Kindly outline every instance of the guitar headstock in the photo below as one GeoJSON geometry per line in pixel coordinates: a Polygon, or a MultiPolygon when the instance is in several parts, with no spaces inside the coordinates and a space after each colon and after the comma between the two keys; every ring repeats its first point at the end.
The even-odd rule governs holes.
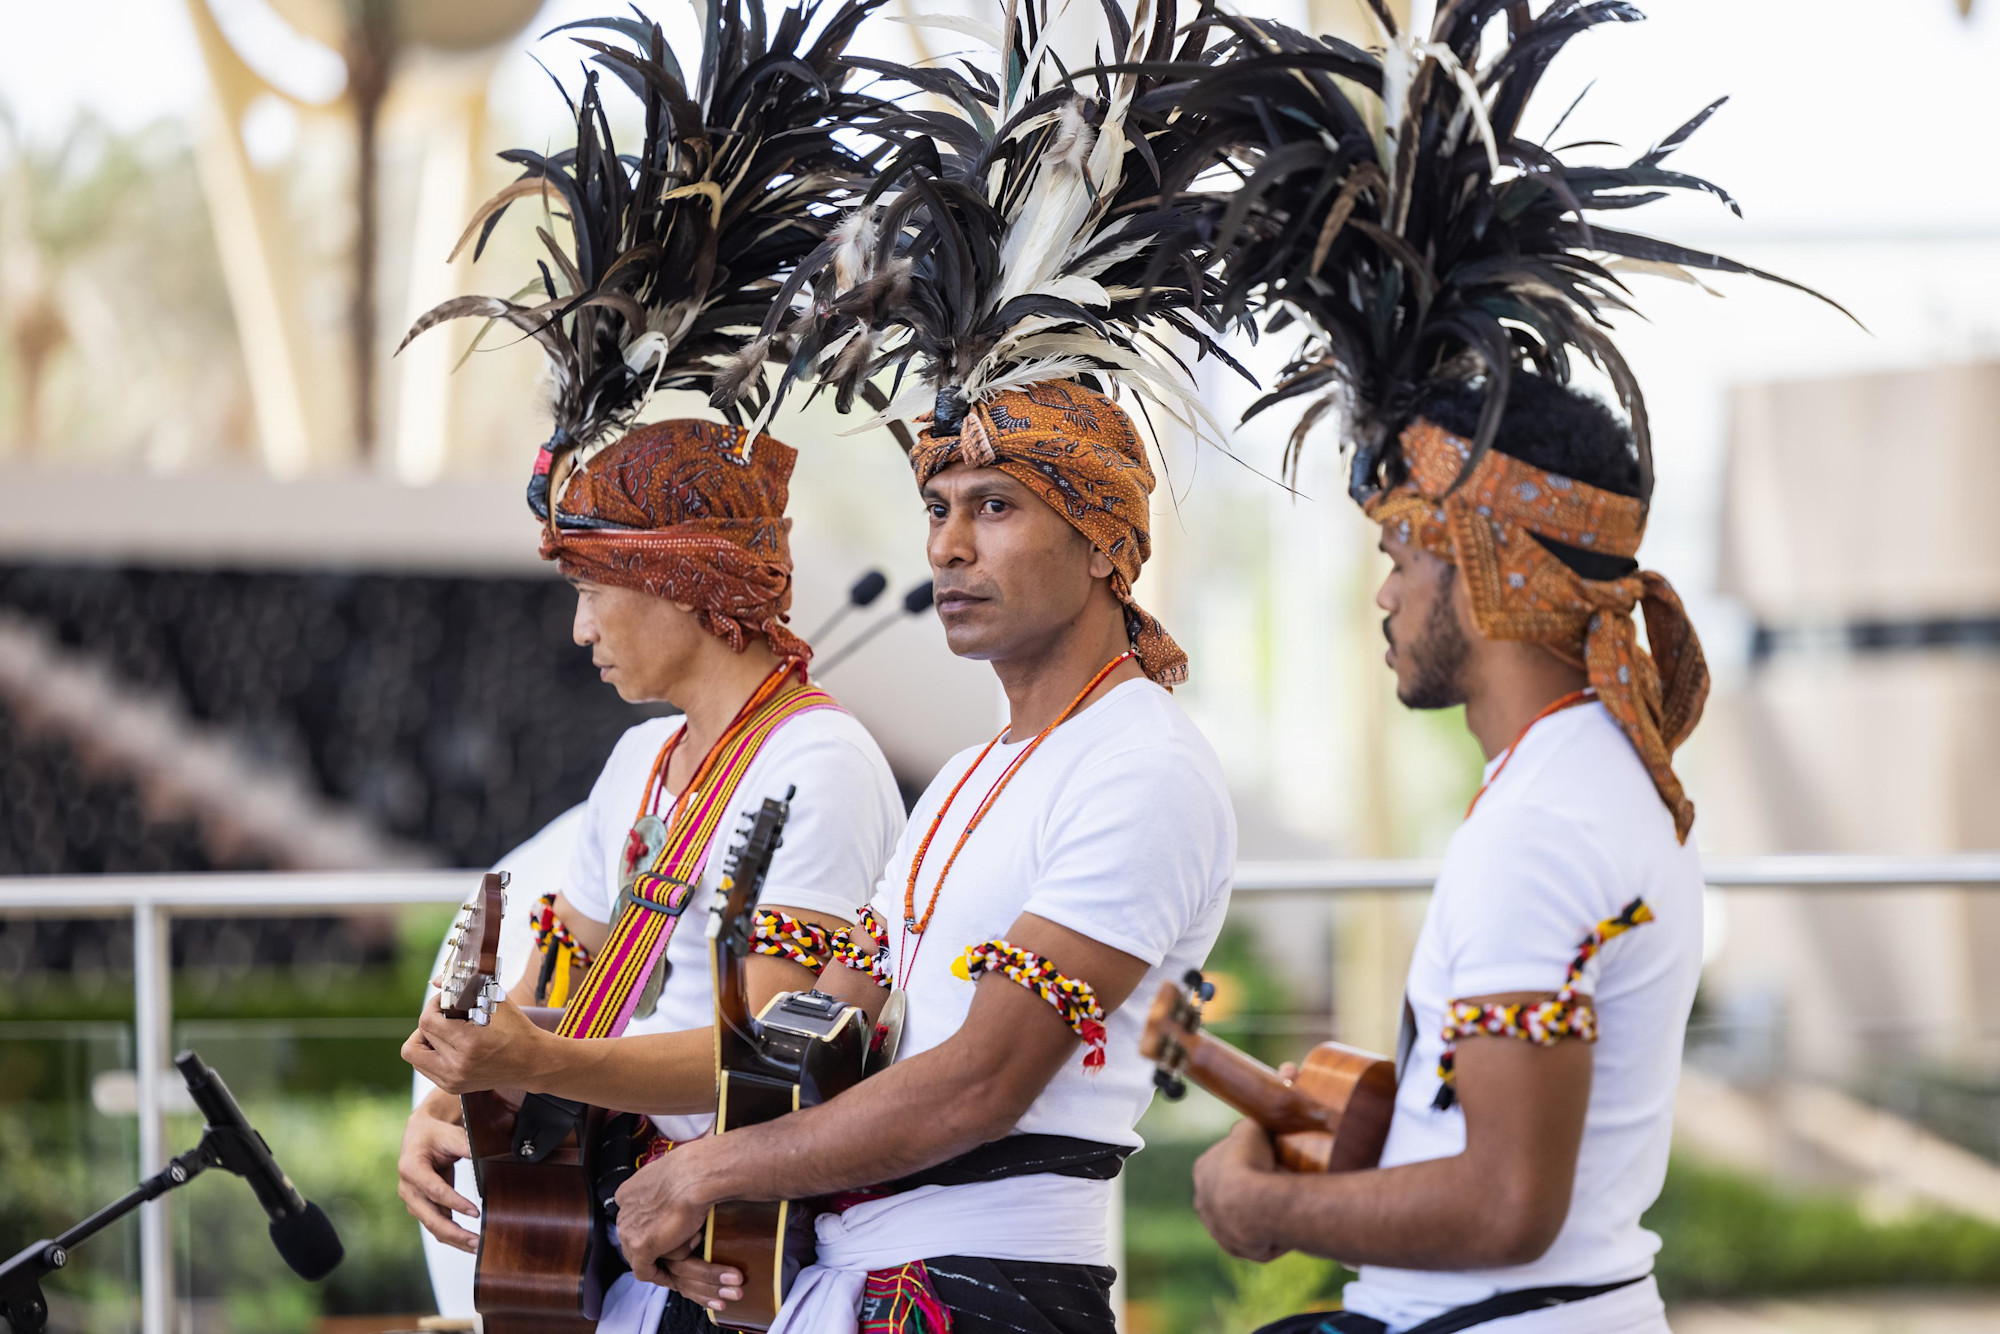
{"type": "Polygon", "coordinates": [[[1148,1016],[1140,1043],[1141,1054],[1156,1063],[1155,1087],[1170,1100],[1177,1100],[1186,1095],[1184,1072],[1189,1050],[1200,1029],[1204,1007],[1214,997],[1214,985],[1205,979],[1199,970],[1189,970],[1180,985],[1170,982],[1163,984],[1148,1016]]]}
{"type": "Polygon", "coordinates": [[[485,1025],[500,994],[498,979],[498,949],[505,909],[505,891],[510,879],[506,873],[486,873],[476,891],[462,907],[448,940],[448,949],[434,986],[438,989],[438,1008],[448,1017],[485,1025]]]}
{"type": "Polygon", "coordinates": [[[791,785],[782,799],[766,798],[757,814],[746,821],[730,851],[713,901],[708,935],[726,947],[728,952],[741,959],[749,950],[752,920],[772,858],[782,842],[782,832],[796,788],[791,785]]]}

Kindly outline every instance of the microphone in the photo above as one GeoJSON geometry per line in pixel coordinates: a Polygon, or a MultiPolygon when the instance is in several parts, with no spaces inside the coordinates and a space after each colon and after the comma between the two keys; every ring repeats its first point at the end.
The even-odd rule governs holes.
{"type": "Polygon", "coordinates": [[[808,639],[808,643],[817,643],[835,628],[853,610],[867,607],[877,600],[888,584],[887,576],[879,570],[870,570],[858,579],[850,588],[847,600],[830,615],[808,639]]]}
{"type": "Polygon", "coordinates": [[[815,677],[823,677],[825,673],[851,656],[904,615],[918,615],[930,608],[934,601],[934,582],[928,579],[906,591],[901,601],[900,609],[881,618],[823,661],[814,664],[813,673],[815,677]]]}
{"type": "Polygon", "coordinates": [[[246,1179],[270,1220],[269,1230],[274,1246],[291,1269],[310,1282],[327,1276],[344,1259],[344,1249],[330,1221],[319,1207],[303,1198],[277,1163],[264,1139],[250,1124],[221,1077],[191,1049],[178,1054],[173,1060],[207,1126],[207,1140],[212,1144],[218,1165],[246,1179]]]}

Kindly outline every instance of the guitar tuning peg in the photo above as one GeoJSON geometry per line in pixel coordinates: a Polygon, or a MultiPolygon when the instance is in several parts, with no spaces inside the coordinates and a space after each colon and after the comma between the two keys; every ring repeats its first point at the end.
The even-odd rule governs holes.
{"type": "Polygon", "coordinates": [[[1206,1003],[1214,998],[1215,988],[1213,982],[1204,979],[1199,983],[1198,994],[1202,1002],[1206,1003]]]}
{"type": "Polygon", "coordinates": [[[1171,1101],[1178,1101],[1184,1098],[1187,1090],[1185,1080],[1180,1076],[1164,1068],[1156,1068],[1153,1078],[1154,1085],[1164,1097],[1171,1101]]]}

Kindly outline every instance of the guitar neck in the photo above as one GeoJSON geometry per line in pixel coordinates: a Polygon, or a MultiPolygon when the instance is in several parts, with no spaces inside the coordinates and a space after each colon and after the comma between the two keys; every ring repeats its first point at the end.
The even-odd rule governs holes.
{"type": "Polygon", "coordinates": [[[1284,1082],[1276,1070],[1225,1042],[1198,1032],[1180,1040],[1186,1053],[1185,1076],[1246,1117],[1255,1120],[1274,1136],[1316,1131],[1333,1134],[1339,1131],[1340,1114],[1284,1082]]]}

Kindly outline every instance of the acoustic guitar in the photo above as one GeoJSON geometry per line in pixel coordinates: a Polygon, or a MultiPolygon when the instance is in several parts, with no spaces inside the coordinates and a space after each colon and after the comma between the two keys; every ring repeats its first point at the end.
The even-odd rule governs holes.
{"type": "MultiPolygon", "coordinates": [[[[544,1095],[493,1090],[464,1094],[460,1100],[483,1207],[473,1300],[487,1334],[586,1334],[595,1329],[605,1291],[625,1266],[609,1239],[607,1207],[619,1184],[636,1169],[638,1118],[544,1095]]],[[[440,1010],[447,1016],[483,1025],[500,997],[497,956],[507,877],[489,872],[462,911],[452,933],[438,983],[440,1010]]],[[[545,1027],[553,1027],[558,1010],[523,1011],[545,1027]]]]}
{"type": "Polygon", "coordinates": [[[1140,1044],[1141,1054],[1156,1063],[1155,1084],[1170,1100],[1183,1097],[1190,1079],[1242,1114],[1258,1122],[1273,1136],[1279,1162],[1288,1170],[1299,1172],[1351,1171],[1376,1166],[1386,1139],[1396,1092],[1396,1073],[1392,1061],[1333,1041],[1316,1045],[1300,1064],[1295,1078],[1288,1083],[1277,1071],[1236,1048],[1201,1032],[1203,1006],[1213,995],[1213,986],[1197,971],[1189,971],[1182,985],[1166,982],[1152,1006],[1140,1044]]]}
{"type": "MultiPolygon", "coordinates": [[[[779,844],[793,789],[781,800],[766,799],[733,851],[714,899],[709,926],[716,1017],[717,1133],[766,1121],[831,1098],[862,1079],[870,1029],[862,1010],[816,991],[781,993],[754,1016],[750,1012],[745,966],[750,949],[754,913],[772,855],[779,844]]],[[[736,1268],[744,1276],[743,1297],[711,1320],[726,1330],[767,1331],[799,1269],[811,1262],[814,1251],[813,1211],[807,1201],[727,1202],[711,1209],[704,1237],[704,1259],[736,1268]]]]}

